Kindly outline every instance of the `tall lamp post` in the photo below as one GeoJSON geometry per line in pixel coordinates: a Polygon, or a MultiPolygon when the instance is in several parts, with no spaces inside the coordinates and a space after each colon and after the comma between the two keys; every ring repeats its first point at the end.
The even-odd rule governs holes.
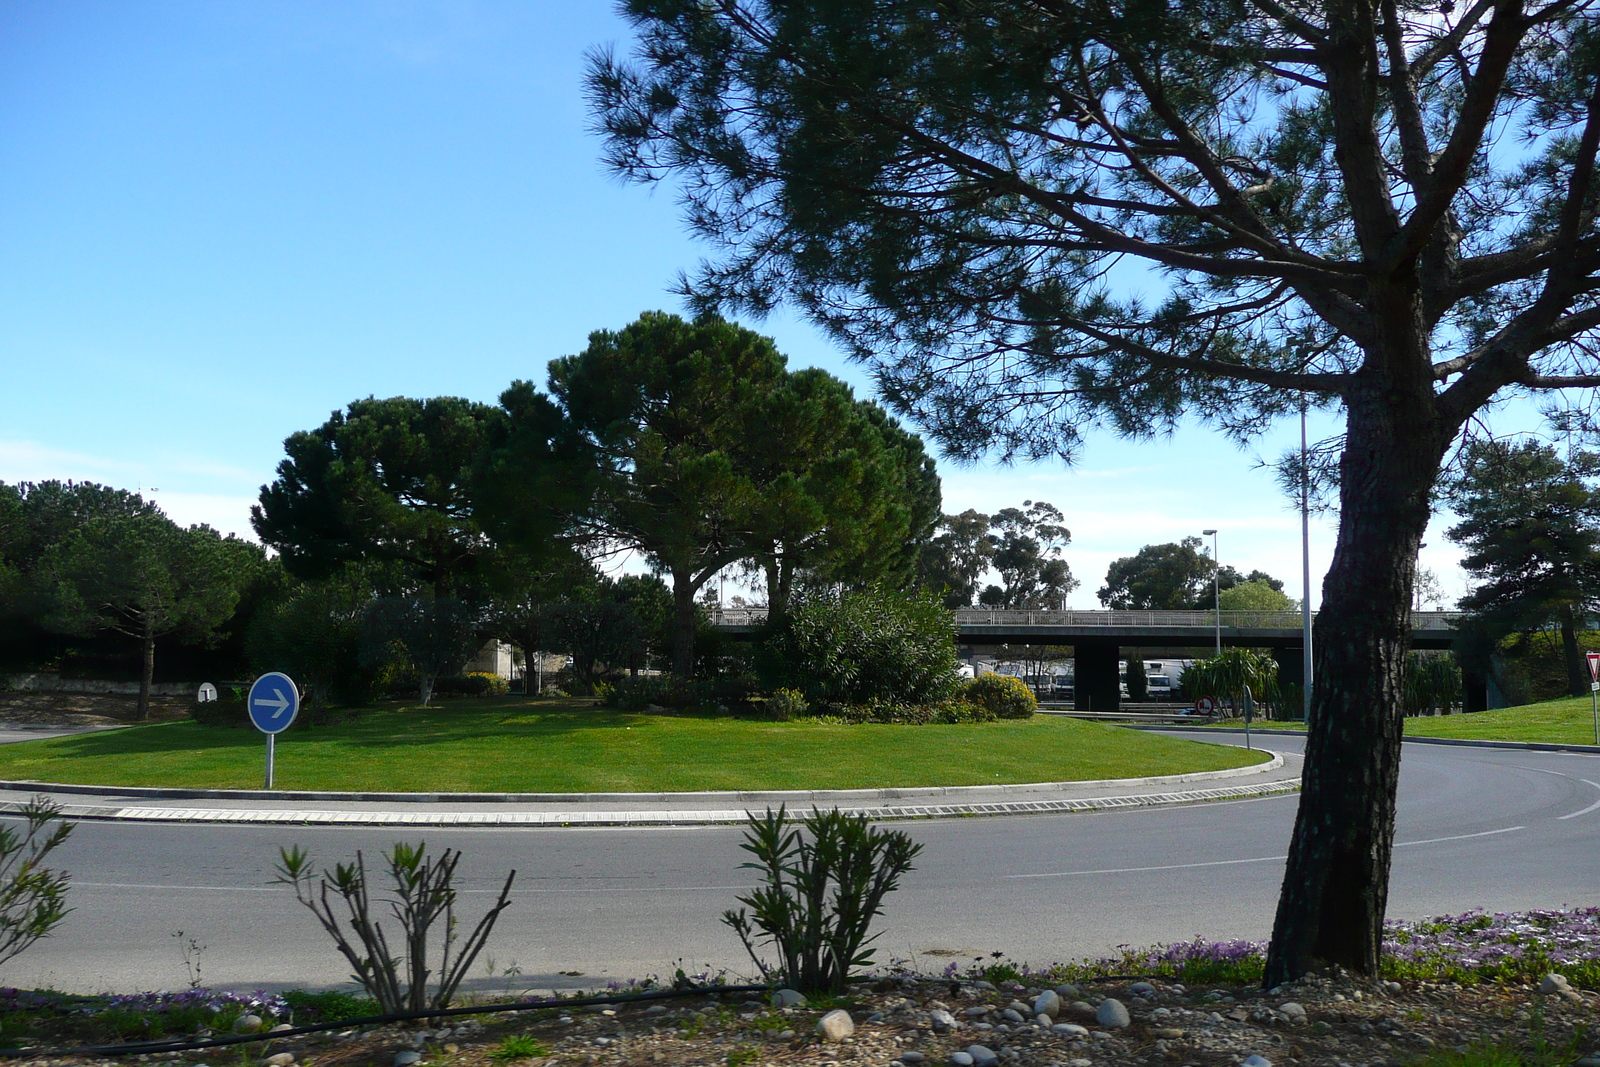
{"type": "Polygon", "coordinates": [[[1220,564],[1217,546],[1217,529],[1207,529],[1202,531],[1203,535],[1211,536],[1213,543],[1213,554],[1215,622],[1216,653],[1219,657],[1221,652],[1220,627],[1220,564]]]}

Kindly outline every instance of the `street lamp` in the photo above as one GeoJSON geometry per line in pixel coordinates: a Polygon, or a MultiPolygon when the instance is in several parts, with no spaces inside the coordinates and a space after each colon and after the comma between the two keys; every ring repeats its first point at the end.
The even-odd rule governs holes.
{"type": "Polygon", "coordinates": [[[1219,657],[1221,652],[1220,629],[1220,565],[1217,546],[1217,529],[1207,529],[1202,531],[1203,535],[1209,536],[1213,538],[1214,590],[1216,649],[1216,653],[1219,657]]]}

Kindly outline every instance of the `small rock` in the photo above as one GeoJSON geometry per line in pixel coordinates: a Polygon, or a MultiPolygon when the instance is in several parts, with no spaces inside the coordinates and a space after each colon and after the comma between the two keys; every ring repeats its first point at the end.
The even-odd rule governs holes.
{"type": "Polygon", "coordinates": [[[905,1064],[910,1065],[920,1064],[926,1060],[926,1055],[920,1051],[908,1050],[900,1054],[898,1058],[905,1064]]]}
{"type": "Polygon", "coordinates": [[[1081,995],[1077,987],[1069,983],[1064,983],[1055,987],[1054,992],[1064,1001],[1070,1001],[1079,999],[1081,995]]]}
{"type": "Polygon", "coordinates": [[[1398,994],[1403,992],[1403,986],[1398,981],[1385,981],[1383,984],[1385,990],[1392,994],[1398,994]]]}
{"type": "Polygon", "coordinates": [[[1089,1032],[1085,1027],[1076,1024],[1066,1023],[1057,1023],[1051,1027],[1052,1032],[1070,1039],[1081,1039],[1087,1036],[1089,1032]]]}
{"type": "Polygon", "coordinates": [[[840,1008],[826,1013],[817,1023],[816,1031],[826,1042],[838,1043],[855,1032],[855,1025],[849,1013],[840,1008]]]}
{"type": "Polygon", "coordinates": [[[1293,1020],[1302,1021],[1306,1019],[1307,1015],[1305,1008],[1297,1002],[1291,1002],[1282,1003],[1277,1010],[1281,1013],[1293,1020]]]}
{"type": "Polygon", "coordinates": [[[265,1025],[264,1021],[259,1015],[247,1014],[236,1019],[232,1028],[236,1033],[253,1033],[260,1032],[265,1025]]]}
{"type": "Polygon", "coordinates": [[[1034,1016],[1034,1023],[1041,1028],[1048,1029],[1053,1025],[1054,1021],[1050,1015],[1041,1013],[1034,1016]]]}
{"type": "Polygon", "coordinates": [[[1179,1039],[1183,1037],[1185,1033],[1181,1028],[1158,1028],[1153,1031],[1154,1036],[1160,1039],[1169,1040],[1179,1039]]]}
{"type": "Polygon", "coordinates": [[[973,1067],[974,1061],[971,1055],[965,1052],[958,1051],[951,1054],[949,1060],[951,1067],[973,1067]]]}
{"type": "Polygon", "coordinates": [[[1273,1067],[1271,1061],[1257,1054],[1252,1054],[1245,1059],[1240,1067],[1273,1067]]]}
{"type": "Polygon", "coordinates": [[[955,1030],[959,1025],[956,1019],[950,1012],[943,1010],[934,1010],[929,1013],[929,1020],[934,1033],[943,1034],[955,1030]]]}
{"type": "Polygon", "coordinates": [[[1095,1008],[1083,1000],[1075,1000],[1068,1004],[1065,1011],[1075,1017],[1092,1020],[1095,1016],[1095,1008]]]}
{"type": "Polygon", "coordinates": [[[785,1029],[778,1034],[778,1041],[786,1041],[793,1040],[796,1036],[796,1031],[789,1029],[785,1029]]]}
{"type": "Polygon", "coordinates": [[[968,1047],[966,1051],[975,1067],[995,1067],[999,1059],[998,1055],[986,1046],[975,1044],[968,1047]]]}
{"type": "Polygon", "coordinates": [[[974,988],[992,992],[997,991],[997,987],[992,983],[982,980],[970,982],[970,985],[974,988]]]}
{"type": "Polygon", "coordinates": [[[295,1063],[295,1054],[288,1052],[284,1052],[269,1056],[262,1062],[268,1067],[288,1067],[295,1063]]]}
{"type": "Polygon", "coordinates": [[[287,1031],[294,1029],[294,1027],[287,1023],[281,1023],[272,1027],[269,1032],[276,1033],[287,1031]]]}
{"type": "Polygon", "coordinates": [[[1067,1062],[1069,1067],[1092,1067],[1092,1060],[1085,1058],[1075,1058],[1067,1062]]]}
{"type": "Polygon", "coordinates": [[[1125,1005],[1115,998],[1107,998],[1100,1003],[1095,1013],[1096,1020],[1101,1026],[1114,1029],[1124,1028],[1130,1025],[1131,1018],[1125,1005]]]}
{"type": "Polygon", "coordinates": [[[1155,992],[1155,987],[1149,982],[1140,981],[1132,984],[1129,988],[1130,994],[1137,996],[1149,996],[1155,992]]]}
{"type": "Polygon", "coordinates": [[[976,1018],[986,1016],[990,1010],[989,1006],[981,1005],[967,1007],[963,1013],[970,1018],[976,1018]]]}
{"type": "Polygon", "coordinates": [[[393,1067],[408,1067],[421,1061],[422,1057],[422,1053],[412,1050],[404,1050],[396,1053],[393,1060],[393,1067]]]}
{"type": "Polygon", "coordinates": [[[1600,1054],[1590,1054],[1575,1060],[1574,1067],[1600,1067],[1600,1054]]]}
{"type": "Polygon", "coordinates": [[[1003,1018],[1009,1022],[1014,1023],[1020,1023],[1024,1021],[1024,1016],[1016,1010],[1008,1007],[1002,1013],[1003,1018]]]}
{"type": "Polygon", "coordinates": [[[1045,990],[1038,995],[1033,1002],[1031,1015],[1047,1015],[1053,1018],[1060,1014],[1062,1005],[1062,996],[1055,990],[1045,990]]]}
{"type": "Polygon", "coordinates": [[[778,989],[771,997],[772,1006],[781,1008],[804,1006],[807,1002],[806,997],[797,991],[790,989],[778,989]]]}
{"type": "Polygon", "coordinates": [[[1567,978],[1559,973],[1552,972],[1545,975],[1541,981],[1539,987],[1540,992],[1547,995],[1558,995],[1565,996],[1573,992],[1567,978]]]}
{"type": "Polygon", "coordinates": [[[1027,1003],[1019,1000],[1013,1000],[1007,1006],[1008,1009],[1018,1012],[1021,1015],[1031,1014],[1027,1003]]]}
{"type": "Polygon", "coordinates": [[[448,1055],[456,1055],[460,1050],[460,1045],[453,1043],[446,1043],[443,1047],[443,1051],[448,1055]]]}

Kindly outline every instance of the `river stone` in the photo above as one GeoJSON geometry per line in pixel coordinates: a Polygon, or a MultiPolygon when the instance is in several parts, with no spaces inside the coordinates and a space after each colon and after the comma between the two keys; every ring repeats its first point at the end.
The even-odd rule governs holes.
{"type": "Polygon", "coordinates": [[[1024,1021],[1023,1015],[1013,1008],[1007,1007],[1002,1013],[1003,1018],[1008,1022],[1020,1024],[1024,1021]]]}
{"type": "Polygon", "coordinates": [[[920,1064],[926,1060],[926,1055],[920,1051],[908,1050],[901,1053],[898,1058],[904,1063],[910,1065],[920,1064]]]}
{"type": "Polygon", "coordinates": [[[1079,999],[1081,995],[1077,987],[1069,983],[1064,983],[1057,986],[1054,990],[1061,999],[1068,1002],[1079,999]]]}
{"type": "Polygon", "coordinates": [[[956,1029],[958,1025],[957,1020],[950,1012],[943,1010],[934,1010],[929,1013],[929,1021],[935,1034],[942,1034],[950,1032],[956,1029]]]}
{"type": "Polygon", "coordinates": [[[1095,1013],[1096,1020],[1100,1026],[1115,1029],[1124,1028],[1130,1025],[1131,1018],[1125,1005],[1119,1000],[1115,998],[1107,998],[1100,1003],[1095,1013]]]}
{"type": "Polygon", "coordinates": [[[1559,995],[1565,997],[1573,992],[1567,978],[1559,973],[1553,972],[1545,975],[1541,981],[1539,987],[1540,992],[1547,995],[1559,995]]]}
{"type": "Polygon", "coordinates": [[[1057,1023],[1050,1028],[1052,1032],[1070,1039],[1081,1039],[1087,1036],[1089,1032],[1085,1027],[1076,1024],[1066,1023],[1057,1023]]]}
{"type": "Polygon", "coordinates": [[[1053,1018],[1060,1014],[1062,1003],[1062,999],[1059,993],[1053,990],[1045,990],[1036,997],[1032,1006],[1032,1015],[1047,1015],[1053,1018]]]}
{"type": "Polygon", "coordinates": [[[1132,984],[1129,988],[1130,994],[1137,996],[1149,996],[1155,992],[1155,988],[1151,983],[1140,981],[1132,984]]]}
{"type": "Polygon", "coordinates": [[[974,1061],[971,1055],[962,1051],[958,1051],[951,1054],[949,1060],[951,1067],[973,1067],[974,1061]]]}
{"type": "Polygon", "coordinates": [[[1271,1061],[1257,1054],[1252,1054],[1243,1061],[1241,1067],[1273,1067],[1271,1061]]]}
{"type": "Polygon", "coordinates": [[[971,1058],[974,1067],[995,1067],[998,1063],[998,1055],[988,1047],[978,1044],[968,1046],[967,1053],[971,1058]]]}
{"type": "Polygon", "coordinates": [[[1034,1024],[1044,1029],[1048,1029],[1053,1025],[1054,1019],[1050,1016],[1042,1013],[1034,1016],[1034,1024]]]}
{"type": "Polygon", "coordinates": [[[1305,1008],[1299,1003],[1290,1001],[1282,1004],[1276,1009],[1281,1013],[1293,1020],[1298,1021],[1302,1021],[1306,1019],[1307,1015],[1305,1008]]]}
{"type": "Polygon", "coordinates": [[[977,1018],[985,1016],[992,1010],[987,1006],[983,1005],[976,1005],[970,1006],[964,1010],[964,1015],[970,1018],[977,1018]]]}
{"type": "Polygon", "coordinates": [[[422,1058],[422,1054],[414,1050],[404,1050],[396,1053],[393,1060],[393,1067],[408,1067],[419,1062],[422,1058]]]}
{"type": "Polygon", "coordinates": [[[817,1023],[816,1031],[825,1041],[837,1043],[854,1033],[855,1025],[849,1013],[841,1008],[826,1013],[817,1023]]]}
{"type": "Polygon", "coordinates": [[[295,1063],[295,1055],[289,1051],[268,1056],[263,1062],[268,1067],[288,1067],[295,1063]]]}
{"type": "Polygon", "coordinates": [[[232,1028],[237,1033],[254,1033],[259,1032],[263,1029],[265,1024],[261,1016],[246,1013],[235,1020],[232,1028]]]}
{"type": "Polygon", "coordinates": [[[1064,1010],[1072,1016],[1092,1021],[1096,1013],[1095,1008],[1083,1000],[1074,1000],[1068,1004],[1064,1010]]]}
{"type": "Polygon", "coordinates": [[[807,1002],[805,996],[797,991],[785,988],[777,990],[771,997],[772,1006],[780,1008],[804,1006],[807,1002]]]}

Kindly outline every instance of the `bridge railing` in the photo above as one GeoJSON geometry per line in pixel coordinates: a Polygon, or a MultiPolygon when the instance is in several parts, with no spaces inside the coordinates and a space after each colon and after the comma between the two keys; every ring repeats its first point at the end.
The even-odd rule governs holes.
{"type": "MultiPolygon", "coordinates": [[[[1125,627],[1148,628],[1172,627],[1203,628],[1216,626],[1217,615],[1214,611],[1192,610],[1179,611],[958,609],[953,613],[958,626],[1000,626],[1125,627]]],[[[1297,611],[1222,611],[1221,624],[1224,628],[1245,629],[1294,629],[1302,626],[1302,614],[1297,611]]],[[[726,607],[713,610],[712,619],[715,625],[746,626],[763,623],[767,613],[764,607],[726,607]]],[[[1413,630],[1453,630],[1464,612],[1412,612],[1411,621],[1413,630]]]]}

